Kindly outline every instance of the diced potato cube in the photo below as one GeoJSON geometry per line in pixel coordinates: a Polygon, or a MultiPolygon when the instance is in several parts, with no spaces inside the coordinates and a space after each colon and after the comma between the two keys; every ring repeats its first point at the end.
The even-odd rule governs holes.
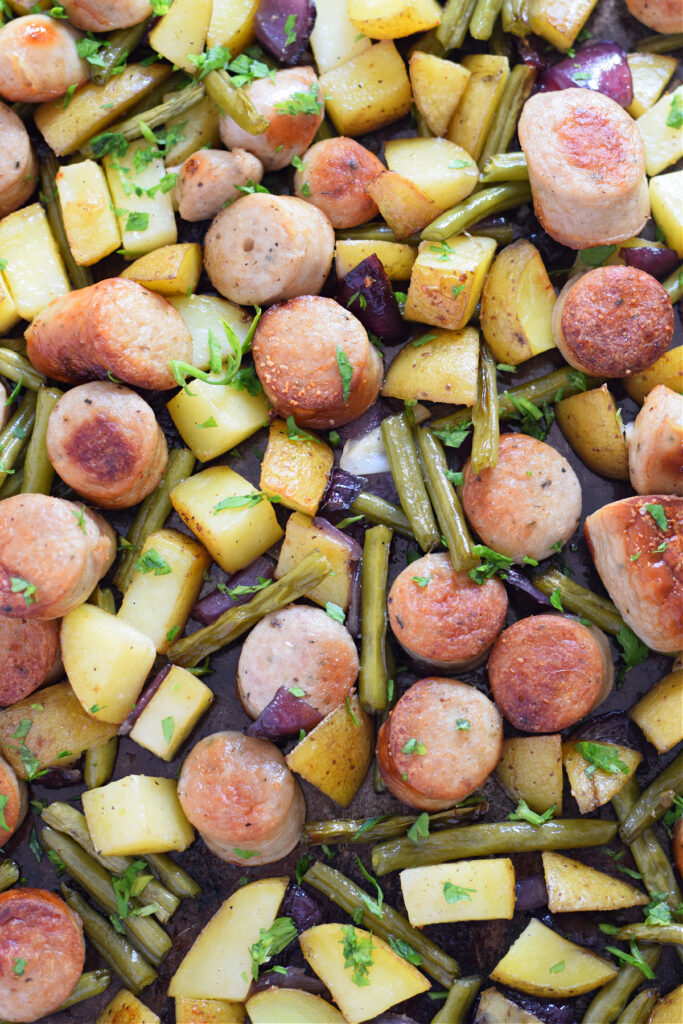
{"type": "Polygon", "coordinates": [[[478,160],[509,76],[509,63],[507,57],[490,54],[476,54],[463,57],[462,65],[471,73],[461,99],[453,114],[448,129],[447,138],[463,148],[474,160],[478,160]]]}
{"type": "Polygon", "coordinates": [[[175,1002],[176,1024],[243,1024],[246,1019],[246,1010],[244,1004],[222,1000],[213,1000],[176,997],[175,1002]]]}
{"type": "Polygon", "coordinates": [[[124,270],[120,276],[136,281],[149,289],[165,296],[185,296],[196,288],[202,269],[202,249],[198,243],[179,243],[158,248],[141,257],[124,270]]]}
{"type": "Polygon", "coordinates": [[[555,852],[544,852],[542,856],[546,885],[548,892],[548,907],[551,913],[558,913],[578,911],[610,911],[635,906],[645,906],[650,898],[641,891],[629,884],[577,861],[555,852]]]}
{"type": "Polygon", "coordinates": [[[682,984],[662,998],[656,1003],[647,1020],[649,1024],[670,1024],[674,1021],[683,1020],[683,984],[682,984]]]}
{"type": "Polygon", "coordinates": [[[39,203],[34,203],[10,214],[0,221],[0,257],[8,261],[3,272],[3,279],[9,289],[16,310],[22,318],[30,321],[42,311],[52,300],[69,292],[71,288],[63,262],[43,208],[39,203]]]}
{"type": "Polygon", "coordinates": [[[412,271],[404,313],[405,318],[453,330],[461,330],[469,321],[480,298],[486,276],[494,256],[496,243],[493,239],[483,236],[452,235],[444,244],[426,241],[420,244],[418,256],[412,271]]]}
{"type": "Polygon", "coordinates": [[[142,170],[136,171],[134,162],[135,154],[150,147],[147,139],[140,139],[130,143],[125,157],[106,156],[103,161],[109,186],[120,223],[123,247],[128,253],[142,254],[177,242],[177,228],[170,194],[161,188],[150,195],[149,191],[159,186],[166,173],[164,162],[160,157],[153,157],[142,170]],[[145,191],[138,196],[136,189],[145,191]]]}
{"type": "Polygon", "coordinates": [[[665,94],[645,113],[636,120],[645,148],[647,176],[651,177],[660,173],[683,157],[683,133],[680,122],[680,114],[683,109],[683,85],[679,85],[673,92],[665,94]]]}
{"type": "Polygon", "coordinates": [[[335,243],[335,265],[337,276],[341,279],[372,253],[377,256],[391,280],[408,280],[417,255],[417,247],[397,242],[352,239],[340,240],[335,243]]]}
{"type": "Polygon", "coordinates": [[[359,30],[350,22],[347,0],[316,0],[317,17],[309,41],[320,75],[344,63],[370,47],[371,41],[364,36],[359,39],[359,30]]]}
{"type": "Polygon", "coordinates": [[[269,405],[262,391],[253,396],[246,390],[238,390],[235,386],[215,385],[194,379],[190,384],[191,396],[181,389],[166,406],[179,432],[196,457],[203,462],[211,460],[231,449],[253,434],[268,421],[269,405]]]}
{"type": "Polygon", "coordinates": [[[473,1024],[544,1024],[539,1018],[504,996],[496,988],[490,987],[481,992],[473,1024]]]}
{"type": "Polygon", "coordinates": [[[311,515],[315,515],[323,495],[334,464],[334,454],[327,444],[313,435],[294,427],[291,436],[288,424],[277,418],[270,426],[268,443],[261,467],[260,488],[265,493],[278,496],[286,507],[311,515]]]}
{"type": "Polygon", "coordinates": [[[141,855],[184,850],[194,841],[194,830],[185,816],[177,796],[177,784],[175,779],[142,775],[130,775],[103,786],[82,793],[83,808],[88,828],[96,850],[103,856],[141,855]]]}
{"type": "Polygon", "coordinates": [[[677,669],[667,675],[652,687],[630,710],[629,715],[636,723],[645,735],[646,739],[654,745],[660,754],[671,749],[683,739],[683,669],[677,669]]]}
{"type": "Polygon", "coordinates": [[[117,220],[112,209],[112,201],[104,173],[99,165],[90,159],[71,164],[63,164],[56,176],[56,181],[68,243],[75,261],[79,265],[90,266],[111,253],[121,245],[121,237],[117,220]]]}
{"type": "Polygon", "coordinates": [[[635,772],[642,759],[642,753],[620,745],[613,745],[617,755],[628,767],[628,772],[609,773],[599,768],[587,775],[586,770],[593,768],[576,748],[573,742],[563,743],[563,759],[565,770],[568,776],[572,793],[582,814],[589,813],[608,802],[616,793],[620,792],[635,772]]]}
{"type": "Polygon", "coordinates": [[[366,186],[366,191],[376,203],[382,216],[386,221],[397,239],[404,239],[421,230],[443,211],[413,182],[396,172],[388,170],[380,174],[366,186]]]}
{"type": "Polygon", "coordinates": [[[256,994],[249,999],[246,1005],[250,1021],[254,1024],[310,1024],[345,1024],[345,1020],[341,1013],[327,1001],[314,994],[301,990],[272,987],[256,994]]]}
{"type": "Polygon", "coordinates": [[[658,360],[645,370],[624,379],[623,383],[628,395],[641,405],[646,397],[657,384],[664,384],[678,394],[683,394],[683,346],[679,345],[666,351],[658,360]]]}
{"type": "Polygon", "coordinates": [[[305,595],[324,607],[329,601],[346,610],[350,601],[352,571],[360,553],[356,544],[341,531],[330,530],[328,523],[323,530],[316,521],[301,513],[295,511],[287,521],[285,539],[282,546],[275,573],[276,578],[280,578],[297,565],[307,554],[318,549],[330,562],[333,572],[305,595]]]}
{"type": "Polygon", "coordinates": [[[462,65],[418,50],[411,55],[409,62],[409,74],[416,106],[424,118],[430,130],[437,136],[445,136],[452,116],[463,94],[471,73],[462,65]]]}
{"type": "Polygon", "coordinates": [[[432,924],[471,920],[512,919],[515,907],[515,872],[510,858],[493,858],[484,860],[463,861],[407,869],[399,872],[403,897],[410,923],[416,927],[432,924]]]}
{"type": "Polygon", "coordinates": [[[382,391],[385,396],[407,400],[428,401],[470,406],[476,401],[479,354],[479,332],[474,328],[468,327],[460,331],[449,331],[436,328],[406,344],[395,357],[387,371],[382,391]]]}
{"type": "Polygon", "coordinates": [[[683,257],[683,169],[651,178],[649,185],[650,202],[653,216],[657,224],[663,231],[667,245],[676,251],[679,256],[683,257]]]}
{"type": "Polygon", "coordinates": [[[186,524],[202,542],[217,563],[229,574],[244,567],[279,540],[283,532],[278,523],[271,503],[244,478],[226,466],[215,466],[191,477],[177,485],[170,493],[172,505],[186,524]]]}
{"type": "Polygon", "coordinates": [[[637,118],[653,106],[660,96],[664,88],[675,71],[677,66],[677,58],[657,53],[635,52],[627,55],[628,64],[631,72],[633,84],[633,101],[626,109],[633,118],[637,118]]]}
{"type": "Polygon", "coordinates": [[[529,26],[532,32],[544,38],[562,51],[569,49],[589,17],[598,0],[531,0],[529,26]]]}
{"type": "Polygon", "coordinates": [[[411,138],[385,142],[385,156],[389,169],[397,172],[413,182],[424,194],[434,201],[441,213],[468,196],[479,182],[479,169],[466,150],[445,139],[411,138]]]}
{"type": "Polygon", "coordinates": [[[575,452],[589,469],[596,473],[615,479],[629,480],[628,453],[618,409],[614,398],[606,384],[568,397],[555,404],[557,424],[575,452]]]}
{"type": "Polygon", "coordinates": [[[218,46],[226,47],[234,58],[253,42],[255,38],[255,18],[259,0],[213,0],[211,21],[209,25],[206,42],[207,48],[218,46]]]}
{"type": "Polygon", "coordinates": [[[205,147],[213,148],[219,143],[219,132],[218,127],[220,111],[210,96],[206,96],[191,108],[191,118],[184,112],[166,121],[166,128],[171,129],[178,126],[183,125],[181,136],[166,152],[164,161],[167,168],[177,167],[198,150],[205,147]]]}
{"type": "Polygon", "coordinates": [[[435,0],[348,0],[349,18],[358,31],[373,39],[392,39],[401,38],[417,32],[424,32],[440,24],[442,10],[435,0]]]}
{"type": "Polygon", "coordinates": [[[226,320],[242,343],[246,340],[252,321],[252,316],[247,310],[218,296],[193,294],[189,296],[185,295],[169,298],[170,302],[182,317],[192,336],[193,353],[191,361],[193,366],[206,371],[210,368],[209,332],[219,344],[223,359],[228,353],[234,354],[222,324],[222,320],[226,320]]]}
{"type": "Polygon", "coordinates": [[[320,82],[325,98],[326,110],[339,134],[353,136],[370,132],[394,121],[409,111],[412,98],[410,84],[403,60],[392,41],[384,40],[359,53],[343,64],[322,75],[320,82]]]}
{"type": "Polygon", "coordinates": [[[202,585],[204,572],[210,567],[211,559],[207,551],[195,540],[176,530],[162,529],[147,536],[139,555],[141,560],[152,549],[168,566],[169,572],[135,572],[118,613],[118,618],[128,623],[150,638],[159,654],[164,654],[169,646],[168,634],[181,635],[202,585]]]}
{"type": "Polygon", "coordinates": [[[161,1024],[160,1018],[147,1007],[134,995],[126,989],[121,989],[107,1005],[97,1018],[95,1024],[146,1024],[161,1024]]]}
{"type": "Polygon", "coordinates": [[[213,7],[212,0],[173,0],[172,4],[165,15],[158,20],[149,35],[149,45],[171,63],[192,74],[198,69],[188,58],[190,54],[197,55],[203,52],[213,7]]]}
{"type": "Polygon", "coordinates": [[[10,330],[21,318],[10,292],[8,286],[2,273],[0,271],[0,334],[3,334],[10,330]]]}
{"type": "Polygon", "coordinates": [[[213,700],[213,691],[194,675],[182,668],[174,665],[138,718],[130,734],[130,738],[165,761],[172,760],[180,747],[204,713],[208,710],[213,700]]]}
{"type": "Polygon", "coordinates": [[[495,771],[498,780],[512,800],[516,802],[523,798],[535,813],[542,814],[555,804],[555,817],[562,814],[562,793],[563,785],[561,736],[557,734],[552,735],[508,738],[504,740],[500,759],[495,771]]]}

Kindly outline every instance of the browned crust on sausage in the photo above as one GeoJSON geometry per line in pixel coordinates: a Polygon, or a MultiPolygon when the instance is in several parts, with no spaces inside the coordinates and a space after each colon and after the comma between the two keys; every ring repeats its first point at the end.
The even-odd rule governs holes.
{"type": "Polygon", "coordinates": [[[600,647],[590,631],[577,621],[553,615],[540,615],[519,620],[503,632],[494,645],[488,663],[489,682],[494,699],[503,716],[517,728],[526,732],[547,733],[559,731],[572,725],[585,716],[595,704],[601,693],[604,665],[600,647]]]}
{"type": "Polygon", "coordinates": [[[55,661],[59,648],[59,623],[54,620],[36,620],[0,616],[0,664],[2,668],[0,675],[0,707],[12,705],[35,691],[46,679],[55,661]]]}
{"type": "Polygon", "coordinates": [[[303,167],[296,172],[294,179],[296,194],[301,196],[324,212],[334,228],[347,228],[365,223],[378,213],[378,208],[374,200],[365,190],[366,186],[385,170],[380,160],[372,153],[355,140],[343,136],[316,142],[302,157],[303,167]]]}
{"type": "Polygon", "coordinates": [[[37,161],[26,129],[22,121],[11,108],[0,102],[0,135],[2,142],[0,149],[0,218],[21,207],[33,192],[37,184],[37,161]]]}
{"type": "Polygon", "coordinates": [[[79,85],[88,79],[88,64],[78,56],[76,46],[77,34],[70,26],[51,19],[44,14],[36,13],[13,19],[0,28],[0,94],[10,101],[43,102],[55,99],[63,95],[71,84],[79,85]]]}
{"type": "MultiPolygon", "coordinates": [[[[626,5],[631,14],[643,24],[659,33],[666,34],[674,34],[683,32],[683,7],[680,0],[626,0],[626,5]]],[[[679,869],[683,873],[683,869],[679,869]]]]}

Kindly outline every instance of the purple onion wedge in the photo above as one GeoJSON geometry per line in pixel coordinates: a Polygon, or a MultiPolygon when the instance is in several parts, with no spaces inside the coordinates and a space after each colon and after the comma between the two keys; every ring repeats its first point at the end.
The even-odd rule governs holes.
{"type": "Polygon", "coordinates": [[[297,930],[300,933],[311,927],[323,924],[325,920],[325,914],[319,902],[302,887],[293,883],[288,886],[280,912],[280,916],[289,916],[297,930]]]}
{"type": "Polygon", "coordinates": [[[258,42],[283,65],[295,65],[306,47],[316,19],[316,7],[313,0],[260,0],[255,16],[255,32],[258,42]]]}
{"type": "Polygon", "coordinates": [[[625,108],[633,101],[633,81],[625,50],[617,43],[604,41],[590,43],[576,51],[573,57],[567,57],[540,74],[537,85],[540,91],[553,91],[571,88],[584,88],[603,93],[625,108]]]}
{"type": "Polygon", "coordinates": [[[302,698],[294,696],[286,687],[280,687],[271,701],[252,724],[246,730],[247,735],[272,740],[278,739],[298,734],[302,729],[307,731],[315,727],[322,719],[322,715],[302,698]]]}
{"type": "Polygon", "coordinates": [[[323,983],[318,979],[311,976],[301,967],[288,967],[284,969],[285,973],[270,971],[260,974],[258,980],[253,982],[249,990],[248,998],[271,987],[292,988],[308,992],[317,995],[325,995],[327,991],[323,983]]]}
{"type": "Polygon", "coordinates": [[[343,307],[348,308],[367,330],[389,344],[400,341],[405,337],[406,327],[400,313],[390,280],[379,258],[373,253],[365,259],[349,272],[339,283],[337,293],[337,300],[343,307]]]}
{"type": "Polygon", "coordinates": [[[641,246],[629,248],[623,246],[619,251],[619,255],[624,261],[626,265],[643,271],[658,279],[665,277],[674,270],[680,260],[677,254],[673,249],[654,245],[648,246],[641,246]]]}
{"type": "Polygon", "coordinates": [[[82,772],[80,768],[72,767],[68,768],[53,768],[44,775],[36,779],[40,784],[50,789],[58,789],[82,783],[82,772]]]}
{"type": "Polygon", "coordinates": [[[515,884],[515,911],[527,912],[547,906],[548,896],[544,875],[537,874],[517,880],[515,884]]]}
{"type": "Polygon", "coordinates": [[[324,516],[340,514],[346,515],[350,510],[353,503],[366,483],[362,478],[355,476],[336,466],[331,473],[328,484],[319,507],[319,512],[324,516]]]}
{"type": "Polygon", "coordinates": [[[120,726],[118,732],[118,736],[127,736],[132,730],[137,720],[142,712],[161,685],[164,680],[170,672],[173,665],[167,664],[158,672],[151,682],[138,698],[132,710],[126,719],[120,726]]]}
{"type": "Polygon", "coordinates": [[[516,589],[520,590],[528,596],[534,599],[540,606],[551,607],[550,599],[534,586],[534,585],[523,572],[515,567],[511,567],[505,570],[504,577],[505,582],[516,589]]]}
{"type": "Polygon", "coordinates": [[[192,610],[192,618],[206,626],[217,620],[223,613],[231,608],[248,602],[258,590],[263,589],[263,582],[274,578],[274,563],[266,557],[258,557],[243,569],[232,575],[225,583],[199,600],[192,610]]]}

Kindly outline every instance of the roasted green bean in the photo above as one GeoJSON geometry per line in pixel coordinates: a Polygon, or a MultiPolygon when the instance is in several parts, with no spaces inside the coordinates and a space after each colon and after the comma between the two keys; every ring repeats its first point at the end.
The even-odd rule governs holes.
{"type": "Polygon", "coordinates": [[[437,37],[437,29],[431,29],[419,37],[413,44],[408,52],[409,58],[416,51],[427,53],[435,56],[442,57],[446,54],[446,49],[437,37]]]}
{"type": "Polygon", "coordinates": [[[501,10],[503,0],[477,0],[475,8],[470,21],[469,28],[470,35],[474,38],[480,40],[488,40],[492,34],[495,23],[501,10]]]}
{"type": "Polygon", "coordinates": [[[503,30],[508,33],[523,37],[529,34],[529,0],[503,0],[501,16],[503,30]]]}
{"type": "Polygon", "coordinates": [[[646,1024],[649,1018],[650,1013],[658,998],[658,991],[655,989],[647,989],[637,994],[627,1005],[618,1018],[617,1024],[646,1024]]]}
{"type": "Polygon", "coordinates": [[[17,882],[20,876],[20,870],[16,862],[9,860],[4,860],[0,862],[0,892],[4,891],[9,888],[17,882]]]}
{"type": "MultiPolygon", "coordinates": [[[[376,842],[405,835],[410,827],[417,821],[418,815],[393,815],[389,814],[378,818],[360,819],[337,819],[304,823],[302,840],[309,845],[317,845],[346,842],[355,844],[376,842]]],[[[429,830],[433,831],[454,826],[461,820],[480,817],[487,811],[488,805],[486,801],[466,806],[456,807],[429,815],[429,830]]]]}
{"type": "MultiPolygon", "coordinates": [[[[470,235],[493,238],[501,247],[511,244],[514,240],[514,229],[512,224],[504,221],[500,218],[499,223],[483,221],[480,225],[476,225],[469,230],[470,235]]],[[[480,302],[475,309],[472,319],[478,319],[480,310],[480,302]]]]}
{"type": "MultiPolygon", "coordinates": [[[[639,968],[626,963],[619,971],[616,977],[599,990],[590,1003],[582,1019],[581,1024],[611,1024],[619,1017],[635,989],[643,982],[644,976],[639,968]]],[[[644,960],[652,970],[656,967],[661,955],[661,950],[659,946],[654,945],[641,947],[640,951],[644,960]]]]}
{"type": "Polygon", "coordinates": [[[389,417],[383,420],[381,426],[382,436],[391,468],[392,475],[403,509],[409,520],[411,529],[419,545],[425,552],[431,550],[440,543],[440,535],[422,476],[412,432],[406,416],[401,413],[389,417]]]}
{"type": "Polygon", "coordinates": [[[13,496],[22,492],[24,473],[23,465],[22,467],[17,469],[13,475],[9,476],[2,487],[2,499],[3,499],[13,496]]]}
{"type": "Polygon", "coordinates": [[[362,909],[362,924],[385,941],[389,941],[390,936],[406,943],[422,957],[421,968],[441,985],[450,986],[461,972],[458,963],[418,930],[411,925],[405,917],[384,902],[381,918],[371,912],[364,901],[367,894],[343,874],[325,864],[318,862],[310,867],[303,878],[303,883],[311,886],[321,892],[350,915],[362,909]]]}
{"type": "Polygon", "coordinates": [[[473,550],[473,544],[461,504],[453,485],[448,476],[448,468],[445,453],[440,442],[428,428],[418,428],[416,433],[426,485],[441,531],[446,540],[451,562],[456,571],[464,571],[474,567],[479,561],[473,550]]]}
{"type": "Polygon", "coordinates": [[[478,375],[477,398],[472,411],[473,432],[471,462],[473,472],[477,475],[484,469],[496,467],[498,459],[499,437],[499,408],[497,388],[497,366],[496,361],[486,343],[481,341],[478,375]]]}
{"type": "Polygon", "coordinates": [[[618,941],[627,941],[634,940],[638,942],[650,942],[662,944],[670,944],[683,946],[683,924],[675,922],[667,924],[649,925],[644,922],[636,922],[622,927],[613,937],[618,941]]]}
{"type": "Polygon", "coordinates": [[[83,973],[69,996],[55,1012],[60,1012],[80,1003],[99,995],[107,989],[111,983],[112,977],[110,971],[105,969],[99,969],[83,973]]]}
{"type": "Polygon", "coordinates": [[[385,525],[400,535],[412,540],[414,536],[407,517],[403,510],[380,497],[368,492],[361,492],[355,500],[350,510],[354,514],[363,516],[370,521],[378,525],[385,525]]]}
{"type": "MultiPolygon", "coordinates": [[[[396,242],[398,241],[389,226],[380,222],[372,222],[361,226],[342,229],[337,230],[335,234],[338,240],[357,239],[361,240],[384,241],[396,242]]],[[[409,244],[404,241],[403,244],[409,244]]]]}
{"type": "Polygon", "coordinates": [[[675,794],[683,795],[683,753],[680,753],[653,781],[641,794],[620,829],[620,837],[624,843],[629,844],[647,828],[653,825],[671,805],[675,794]],[[661,798],[666,793],[671,794],[668,800],[661,798]]]}
{"type": "Polygon", "coordinates": [[[501,211],[517,207],[530,201],[531,195],[529,184],[522,182],[492,186],[477,192],[454,206],[425,227],[420,236],[423,240],[434,241],[444,241],[452,235],[467,231],[481,220],[501,211]]]}
{"type": "Polygon", "coordinates": [[[423,138],[433,138],[434,135],[421,112],[415,107],[413,107],[413,113],[415,121],[417,136],[423,138]]]}
{"type": "Polygon", "coordinates": [[[209,72],[205,79],[206,90],[224,115],[230,116],[238,126],[251,135],[257,135],[267,131],[270,123],[257,109],[244,90],[236,88],[227,72],[218,70],[209,72]]]}
{"type": "Polygon", "coordinates": [[[386,633],[388,624],[387,607],[387,586],[390,546],[393,534],[388,527],[379,525],[371,528],[365,534],[362,563],[361,590],[361,636],[362,640],[359,675],[359,698],[364,709],[371,715],[384,710],[388,702],[388,678],[386,633]]]}
{"type": "Polygon", "coordinates": [[[232,607],[211,624],[186,637],[171,643],[167,655],[171,663],[186,667],[195,666],[206,657],[235,640],[269,613],[280,609],[315,588],[331,572],[331,564],[316,548],[292,569],[266,589],[259,592],[244,605],[232,607]]]}
{"type": "Polygon", "coordinates": [[[59,165],[57,159],[51,151],[47,151],[40,161],[39,170],[40,184],[43,202],[50,226],[72,285],[76,289],[87,287],[93,283],[92,274],[88,267],[83,267],[76,263],[70,248],[64,225],[63,217],[56,184],[56,177],[59,171],[59,165]]]}
{"type": "Polygon", "coordinates": [[[89,76],[92,82],[103,87],[110,79],[117,68],[124,64],[129,55],[137,46],[147,30],[152,19],[151,15],[150,17],[136,25],[111,32],[107,39],[108,45],[100,50],[99,55],[101,63],[97,65],[89,64],[89,76]]]}
{"type": "Polygon", "coordinates": [[[54,477],[55,471],[47,456],[46,443],[46,435],[49,416],[63,392],[55,387],[41,387],[37,394],[35,422],[31,437],[27,448],[24,466],[24,479],[21,492],[28,493],[39,493],[49,495],[54,477]]]}
{"type": "Polygon", "coordinates": [[[674,34],[657,34],[643,38],[635,46],[635,50],[656,53],[666,53],[683,47],[683,33],[676,33],[674,34]]]}
{"type": "Polygon", "coordinates": [[[480,177],[481,182],[487,184],[491,183],[528,180],[528,168],[524,152],[514,152],[512,153],[497,153],[482,161],[483,165],[480,177]]]}
{"type": "MultiPolygon", "coordinates": [[[[647,828],[630,845],[630,850],[647,890],[651,896],[658,892],[666,892],[669,908],[676,910],[681,900],[681,891],[675,878],[672,867],[653,830],[647,828]]],[[[632,777],[623,788],[612,798],[611,804],[621,825],[625,822],[641,794],[636,778],[632,777]]]]}
{"type": "Polygon", "coordinates": [[[466,825],[436,833],[416,842],[406,838],[395,839],[375,846],[372,855],[373,870],[379,875],[413,866],[434,864],[471,857],[598,846],[604,845],[613,839],[617,830],[616,822],[595,819],[562,819],[546,822],[538,826],[516,821],[509,821],[487,824],[466,825]]]}
{"type": "Polygon", "coordinates": [[[167,854],[147,854],[145,859],[164,886],[180,899],[191,898],[196,898],[202,891],[198,883],[179,865],[167,854]]]}
{"type": "MultiPolygon", "coordinates": [[[[23,337],[16,338],[8,337],[0,339],[0,349],[7,349],[17,353],[25,358],[27,349],[26,342],[23,337]]],[[[29,362],[27,366],[32,366],[29,362]]],[[[37,388],[31,388],[34,390],[37,388]]]]}
{"type": "Polygon", "coordinates": [[[124,936],[117,933],[105,918],[98,913],[79,895],[67,886],[62,884],[61,891],[66,903],[80,916],[86,934],[91,943],[122,979],[127,988],[136,994],[153,983],[157,977],[157,972],[127,940],[124,936]]]}
{"type": "Polygon", "coordinates": [[[87,601],[110,614],[116,614],[115,602],[113,593],[110,588],[102,588],[97,585],[87,601]]]}
{"type": "Polygon", "coordinates": [[[443,1005],[432,1019],[431,1024],[463,1024],[469,1009],[473,1003],[481,987],[482,979],[476,976],[469,976],[455,980],[443,1005]]]}
{"type": "Polygon", "coordinates": [[[314,142],[325,141],[335,137],[335,133],[327,118],[323,118],[323,119],[314,137],[314,142]]]}
{"type": "Polygon", "coordinates": [[[568,578],[559,569],[550,569],[533,577],[533,584],[547,596],[558,590],[564,609],[586,618],[599,627],[612,635],[617,635],[625,624],[616,607],[609,599],[598,595],[568,578]]]}
{"type": "Polygon", "coordinates": [[[672,303],[675,304],[683,298],[683,264],[670,275],[661,282],[672,303]]]}
{"type": "MultiPolygon", "coordinates": [[[[166,124],[172,117],[176,117],[186,112],[198,104],[205,95],[204,84],[194,83],[175,93],[171,94],[169,98],[160,104],[133,115],[107,130],[122,136],[129,141],[142,138],[144,128],[154,129],[166,124]]],[[[91,143],[87,142],[81,149],[82,154],[91,158],[93,154],[91,143]]]]}
{"type": "Polygon", "coordinates": [[[46,378],[36,370],[25,356],[15,351],[11,348],[3,347],[0,351],[0,374],[16,383],[20,382],[25,389],[37,391],[46,384],[46,378]]]}
{"type": "Polygon", "coordinates": [[[492,155],[506,152],[515,135],[519,118],[524,104],[530,95],[537,76],[536,70],[524,64],[517,64],[510,73],[479,158],[479,165],[482,166],[492,155]]]}
{"type": "Polygon", "coordinates": [[[107,783],[110,779],[113,772],[118,750],[118,737],[114,736],[103,743],[86,750],[84,759],[83,776],[85,785],[87,789],[97,788],[107,783]]]}
{"type": "Polygon", "coordinates": [[[26,391],[17,409],[0,433],[0,489],[8,477],[15,473],[13,468],[29,443],[35,420],[36,396],[34,392],[26,391]]]}

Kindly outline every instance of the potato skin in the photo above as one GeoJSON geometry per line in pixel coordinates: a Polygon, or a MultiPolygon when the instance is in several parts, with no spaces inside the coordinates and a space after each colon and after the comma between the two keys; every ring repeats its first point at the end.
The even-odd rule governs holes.
{"type": "Polygon", "coordinates": [[[385,170],[384,166],[376,156],[353,139],[341,136],[316,142],[302,155],[303,166],[297,170],[294,179],[295,193],[324,212],[334,228],[347,228],[362,224],[372,219],[379,212],[375,202],[366,191],[365,186],[385,170]]]}
{"type": "Polygon", "coordinates": [[[80,85],[88,80],[88,64],[77,55],[76,42],[80,37],[69,24],[55,20],[44,14],[33,14],[11,20],[0,29],[0,96],[10,101],[38,103],[60,98],[72,84],[80,85]]]}
{"type": "Polygon", "coordinates": [[[6,707],[16,703],[33,692],[44,683],[55,663],[59,650],[59,623],[54,620],[41,620],[0,616],[0,663],[2,667],[0,678],[0,707],[6,707]]]}
{"type": "Polygon", "coordinates": [[[553,311],[553,333],[557,346],[569,364],[586,373],[602,377],[625,377],[643,370],[650,366],[667,351],[673,334],[674,317],[672,304],[664,288],[650,275],[635,268],[624,266],[611,266],[597,268],[567,282],[559,296],[553,311]]]}
{"type": "Polygon", "coordinates": [[[32,194],[38,182],[38,166],[34,151],[24,124],[11,108],[0,102],[0,136],[3,141],[0,151],[0,219],[21,207],[32,194]]]}
{"type": "Polygon", "coordinates": [[[626,5],[630,13],[643,24],[662,34],[673,34],[683,32],[683,8],[678,0],[626,0],[626,5]]]}

